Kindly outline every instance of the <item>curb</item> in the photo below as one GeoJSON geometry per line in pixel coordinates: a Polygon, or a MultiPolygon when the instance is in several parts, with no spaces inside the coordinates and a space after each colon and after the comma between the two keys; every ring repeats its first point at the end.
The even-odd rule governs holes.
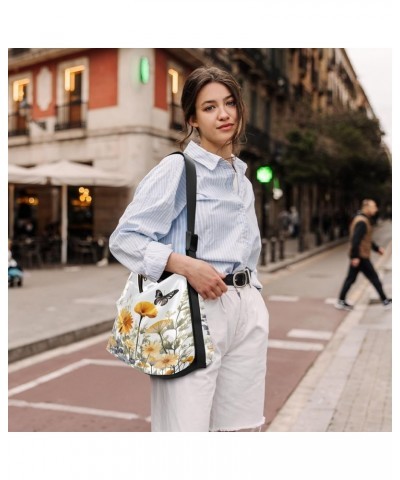
{"type": "MultiPolygon", "coordinates": [[[[327,431],[346,381],[360,350],[363,338],[356,339],[359,343],[354,346],[354,340],[357,333],[353,329],[358,326],[365,313],[371,298],[371,286],[367,279],[363,278],[361,286],[352,297],[353,303],[358,307],[347,314],[324,350],[305,374],[281,408],[266,430],[268,432],[320,432],[327,431]],[[326,398],[328,390],[332,396],[332,389],[337,396],[328,403],[326,398]],[[323,402],[326,406],[323,410],[321,406],[323,402]],[[331,370],[335,372],[333,376],[331,370]]],[[[384,268],[388,258],[392,253],[392,239],[387,246],[385,255],[376,262],[375,267],[378,273],[384,268]]]]}
{"type": "Polygon", "coordinates": [[[272,273],[281,269],[285,268],[290,265],[294,264],[335,247],[347,242],[348,242],[348,237],[342,237],[342,238],[335,240],[307,251],[299,254],[295,254],[295,256],[278,262],[264,266],[258,265],[256,270],[263,273],[272,273]]]}
{"type": "Polygon", "coordinates": [[[46,351],[71,344],[88,338],[111,330],[114,323],[114,319],[112,320],[106,320],[91,326],[84,327],[73,331],[64,333],[28,344],[12,348],[8,350],[8,364],[42,353],[46,351]]]}

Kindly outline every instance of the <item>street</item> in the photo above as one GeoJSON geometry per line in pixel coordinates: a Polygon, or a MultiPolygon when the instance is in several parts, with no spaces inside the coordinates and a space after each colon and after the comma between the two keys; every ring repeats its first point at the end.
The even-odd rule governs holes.
{"type": "MultiPolygon", "coordinates": [[[[10,364],[9,369],[9,431],[150,431],[150,379],[113,358],[105,349],[108,333],[103,333],[95,337],[62,347],[10,364]]],[[[345,275],[347,266],[347,245],[344,244],[274,273],[259,271],[259,277],[264,286],[263,293],[270,315],[270,332],[265,410],[266,423],[263,428],[264,432],[310,368],[327,345],[348,312],[336,310],[333,304],[345,275]]],[[[357,300],[366,283],[361,276],[350,292],[348,300],[352,302],[357,300]]],[[[388,227],[378,230],[375,240],[386,247],[392,236],[388,227]]],[[[378,257],[373,255],[372,261],[377,263],[378,257]]],[[[18,292],[12,292],[14,298],[18,292]]]]}

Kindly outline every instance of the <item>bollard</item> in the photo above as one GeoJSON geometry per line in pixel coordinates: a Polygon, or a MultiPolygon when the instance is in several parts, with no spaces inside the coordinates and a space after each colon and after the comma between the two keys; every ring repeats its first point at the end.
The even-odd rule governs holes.
{"type": "Polygon", "coordinates": [[[302,233],[300,233],[298,237],[298,252],[300,253],[304,252],[305,248],[305,241],[304,237],[302,233]]]}
{"type": "Polygon", "coordinates": [[[270,240],[271,244],[271,262],[276,262],[276,246],[277,238],[273,236],[270,240]]]}
{"type": "Polygon", "coordinates": [[[283,235],[282,234],[279,238],[279,258],[280,260],[284,260],[285,257],[284,252],[285,243],[285,239],[283,235]]]}
{"type": "Polygon", "coordinates": [[[315,245],[318,246],[322,245],[322,237],[321,232],[319,228],[318,227],[315,231],[315,245]]]}
{"type": "Polygon", "coordinates": [[[267,240],[266,238],[262,238],[261,258],[261,265],[264,266],[268,263],[266,261],[267,251],[267,240]]]}

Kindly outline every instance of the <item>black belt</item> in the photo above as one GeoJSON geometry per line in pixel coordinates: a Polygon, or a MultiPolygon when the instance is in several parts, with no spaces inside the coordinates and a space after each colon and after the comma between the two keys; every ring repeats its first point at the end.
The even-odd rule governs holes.
{"type": "Polygon", "coordinates": [[[246,268],[245,270],[238,271],[232,274],[228,274],[223,280],[226,284],[227,285],[238,287],[243,287],[250,284],[251,276],[251,272],[250,270],[246,268]]]}

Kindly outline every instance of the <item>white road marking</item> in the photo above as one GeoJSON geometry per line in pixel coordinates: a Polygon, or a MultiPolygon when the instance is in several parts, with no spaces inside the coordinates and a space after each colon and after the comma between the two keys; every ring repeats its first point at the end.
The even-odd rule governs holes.
{"type": "Polygon", "coordinates": [[[63,368],[54,371],[46,375],[39,377],[34,380],[18,386],[8,391],[8,395],[9,397],[23,392],[30,389],[34,388],[43,383],[45,383],[60,377],[61,376],[72,372],[80,368],[89,364],[88,359],[82,359],[63,368]]]}
{"type": "Polygon", "coordinates": [[[298,329],[291,329],[287,334],[288,337],[297,338],[304,338],[320,340],[330,340],[333,334],[332,332],[324,330],[320,330],[298,329]]]}
{"type": "Polygon", "coordinates": [[[281,340],[276,340],[272,339],[268,341],[268,348],[283,349],[290,350],[313,351],[321,351],[324,349],[324,345],[320,343],[304,342],[293,341],[281,340]]]}
{"type": "Polygon", "coordinates": [[[338,299],[336,298],[326,298],[324,303],[326,304],[330,304],[333,305],[337,303],[338,299]]]}
{"type": "Polygon", "coordinates": [[[123,412],[108,410],[90,408],[43,402],[29,402],[21,400],[11,399],[9,402],[9,406],[23,408],[30,408],[46,410],[59,411],[78,414],[99,416],[127,420],[142,420],[146,422],[150,422],[150,417],[144,417],[134,413],[123,412]]]}
{"type": "Polygon", "coordinates": [[[277,301],[292,302],[296,302],[300,299],[299,298],[298,296],[278,295],[270,295],[272,296],[268,296],[268,300],[271,301],[277,301]]]}
{"type": "Polygon", "coordinates": [[[18,394],[36,387],[42,384],[53,380],[67,374],[72,372],[82,367],[90,365],[97,365],[119,367],[125,367],[126,365],[122,362],[117,360],[89,359],[83,359],[79,361],[66,366],[58,370],[56,370],[48,374],[26,383],[18,386],[8,391],[8,397],[18,394]]]}
{"type": "Polygon", "coordinates": [[[8,369],[9,374],[19,370],[23,368],[29,367],[36,364],[62,355],[66,355],[99,343],[104,342],[104,349],[106,345],[106,342],[110,335],[110,332],[106,333],[103,333],[91,338],[85,339],[69,345],[56,348],[33,356],[19,361],[11,364],[8,369]]]}
{"type": "MultiPolygon", "coordinates": [[[[10,397],[34,388],[42,384],[56,379],[62,376],[70,373],[80,368],[90,365],[108,366],[117,367],[126,367],[126,365],[116,359],[105,360],[101,359],[82,359],[76,362],[37,378],[31,381],[20,385],[13,388],[8,391],[8,396],[10,397]]],[[[281,340],[270,339],[268,342],[268,348],[304,351],[320,351],[324,349],[324,345],[320,343],[305,342],[281,340]]]]}
{"type": "Polygon", "coordinates": [[[88,363],[94,365],[108,366],[117,367],[124,367],[129,366],[120,360],[114,357],[115,358],[114,360],[94,359],[88,359],[88,363]]]}

